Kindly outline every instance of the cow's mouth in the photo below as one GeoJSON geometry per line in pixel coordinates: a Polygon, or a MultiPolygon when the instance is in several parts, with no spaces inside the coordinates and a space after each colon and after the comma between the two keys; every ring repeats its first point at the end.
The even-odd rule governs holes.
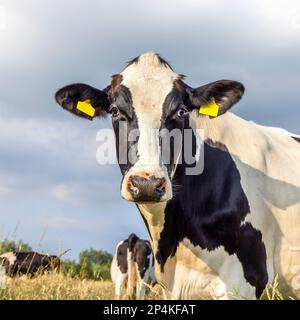
{"type": "Polygon", "coordinates": [[[138,203],[151,203],[166,202],[172,198],[172,188],[170,180],[167,173],[165,169],[160,167],[154,167],[141,165],[137,165],[132,167],[124,176],[121,186],[121,196],[126,200],[138,203]]]}

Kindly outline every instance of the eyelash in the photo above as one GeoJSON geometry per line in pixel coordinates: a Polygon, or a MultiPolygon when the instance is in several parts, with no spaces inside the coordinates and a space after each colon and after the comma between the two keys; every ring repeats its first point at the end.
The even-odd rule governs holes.
{"type": "MultiPolygon", "coordinates": [[[[113,118],[115,118],[119,117],[120,113],[118,107],[117,108],[114,104],[112,107],[111,105],[110,111],[112,115],[113,118]]],[[[177,111],[177,115],[179,118],[183,118],[188,112],[188,110],[186,108],[182,107],[177,111]]]]}

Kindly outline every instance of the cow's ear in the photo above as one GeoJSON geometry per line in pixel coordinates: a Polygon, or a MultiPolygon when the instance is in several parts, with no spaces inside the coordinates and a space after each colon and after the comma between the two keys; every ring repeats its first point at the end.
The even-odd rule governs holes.
{"type": "Polygon", "coordinates": [[[189,101],[193,108],[197,108],[202,114],[201,109],[203,107],[203,114],[208,114],[209,116],[211,111],[214,116],[218,116],[223,114],[227,111],[236,103],[240,100],[245,91],[244,86],[240,82],[229,80],[220,80],[202,86],[194,89],[189,87],[187,90],[189,101]]]}
{"type": "Polygon", "coordinates": [[[75,83],[64,87],[58,90],[55,95],[55,99],[57,103],[65,109],[76,115],[90,120],[97,116],[101,117],[106,116],[109,110],[110,105],[108,93],[109,89],[107,88],[102,91],[88,85],[79,83],[75,83]]]}

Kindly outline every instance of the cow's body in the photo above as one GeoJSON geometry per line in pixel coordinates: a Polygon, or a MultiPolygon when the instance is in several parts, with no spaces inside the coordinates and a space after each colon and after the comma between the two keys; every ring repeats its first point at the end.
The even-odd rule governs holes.
{"type": "Polygon", "coordinates": [[[40,254],[36,252],[8,252],[0,255],[0,263],[4,267],[7,274],[12,277],[14,276],[25,275],[32,276],[38,273],[41,274],[47,271],[53,270],[59,268],[60,264],[60,259],[56,256],[51,256],[43,254],[40,254]]]}
{"type": "Polygon", "coordinates": [[[122,120],[132,129],[138,129],[140,134],[137,142],[136,161],[125,165],[120,163],[123,180],[121,186],[121,196],[130,201],[135,201],[143,217],[150,234],[155,260],[155,269],[158,282],[162,284],[166,298],[175,299],[213,298],[217,299],[244,298],[259,298],[268,284],[272,283],[277,274],[279,278],[279,288],[284,294],[300,297],[299,280],[300,266],[300,149],[299,138],[281,129],[263,127],[237,117],[228,111],[244,94],[244,86],[237,81],[221,80],[193,89],[183,82],[183,77],[173,71],[169,65],[156,54],[146,53],[134,60],[118,75],[113,77],[112,84],[102,91],[83,84],[70,85],[58,91],[56,95],[57,103],[78,116],[87,117],[76,109],[76,101],[90,99],[97,115],[112,114],[117,146],[121,146],[119,124],[122,120]],[[190,164],[185,161],[178,163],[187,143],[182,139],[181,151],[173,153],[169,164],[163,159],[161,135],[164,129],[174,130],[193,129],[193,138],[190,143],[195,157],[195,167],[203,160],[199,155],[204,153],[203,173],[195,175],[187,174],[190,164]],[[199,113],[199,107],[210,105],[213,100],[218,108],[215,118],[199,113]]]}
{"type": "MultiPolygon", "coordinates": [[[[260,126],[242,119],[228,112],[221,117],[210,121],[208,126],[195,116],[195,123],[202,128],[206,128],[205,136],[211,140],[210,144],[226,146],[241,177],[241,185],[248,200],[250,209],[242,223],[248,222],[262,234],[262,242],[266,248],[267,266],[267,274],[261,271],[261,282],[273,283],[275,275],[279,276],[280,290],[287,295],[299,296],[299,282],[300,249],[300,173],[299,169],[300,157],[300,144],[289,135],[279,131],[260,126]],[[263,278],[266,274],[268,279],[263,278]]],[[[163,253],[174,249],[175,244],[173,239],[178,236],[183,239],[177,242],[178,247],[174,257],[164,253],[166,259],[163,272],[160,263],[156,263],[156,272],[158,280],[167,288],[166,294],[168,298],[208,298],[212,297],[222,299],[237,297],[255,298],[255,287],[249,284],[244,277],[243,265],[235,253],[230,255],[220,246],[210,251],[200,246],[192,235],[195,220],[189,220],[185,233],[177,232],[176,227],[189,215],[177,208],[176,200],[171,200],[168,206],[174,205],[172,212],[172,226],[168,231],[164,228],[166,213],[166,204],[144,205],[138,205],[147,222],[152,238],[155,256],[161,249],[160,242],[164,233],[164,246],[163,253]]],[[[251,254],[255,249],[254,242],[249,237],[249,246],[245,253],[245,265],[253,264],[253,273],[258,273],[259,268],[254,268],[259,256],[255,256],[255,261],[251,261],[251,254]]],[[[184,194],[187,211],[193,209],[200,214],[201,208],[197,209],[199,202],[199,198],[184,194]]],[[[231,229],[227,230],[229,240],[231,229]]]]}
{"type": "Polygon", "coordinates": [[[127,239],[119,242],[116,248],[115,254],[112,261],[111,268],[111,278],[115,285],[115,295],[118,300],[121,296],[122,288],[127,287],[127,294],[130,296],[135,293],[136,299],[143,299],[147,290],[147,286],[153,285],[156,281],[154,271],[154,258],[149,241],[140,239],[133,234],[127,239]]]}

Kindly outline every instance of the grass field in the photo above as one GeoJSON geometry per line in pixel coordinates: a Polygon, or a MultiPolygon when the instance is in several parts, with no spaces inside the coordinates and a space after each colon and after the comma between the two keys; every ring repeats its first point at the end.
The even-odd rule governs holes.
{"type": "MultiPolygon", "coordinates": [[[[0,299],[19,300],[91,300],[114,299],[114,284],[110,281],[98,281],[73,278],[67,275],[52,273],[46,275],[38,276],[32,279],[24,277],[18,278],[8,279],[5,289],[0,289],[0,299]]],[[[155,286],[145,299],[161,299],[161,292],[159,286],[155,286]]],[[[125,294],[122,299],[127,299],[125,294]]]]}
{"type": "MultiPolygon", "coordinates": [[[[114,284],[110,281],[99,281],[75,278],[68,275],[53,272],[45,275],[40,275],[30,279],[25,276],[14,278],[8,278],[6,282],[6,289],[0,289],[0,299],[11,300],[99,300],[114,299],[114,284]]],[[[278,300],[291,299],[291,297],[283,297],[277,289],[278,283],[276,278],[273,285],[268,287],[264,295],[263,300],[278,300]]],[[[152,300],[159,300],[163,299],[162,291],[160,285],[155,285],[146,296],[145,299],[152,300]]],[[[245,299],[236,293],[231,297],[234,299],[245,299]]],[[[131,299],[124,294],[122,299],[131,299]]]]}

